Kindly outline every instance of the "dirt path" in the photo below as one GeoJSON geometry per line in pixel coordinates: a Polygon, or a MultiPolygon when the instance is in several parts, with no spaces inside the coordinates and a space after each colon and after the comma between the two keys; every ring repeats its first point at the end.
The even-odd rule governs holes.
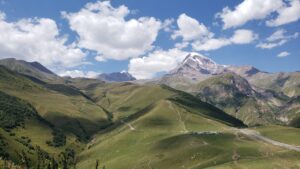
{"type": "Polygon", "coordinates": [[[300,152],[300,146],[296,146],[284,143],[279,142],[266,137],[261,135],[259,132],[253,130],[247,129],[241,129],[237,130],[241,133],[242,133],[253,139],[262,141],[272,144],[276,146],[279,146],[287,149],[294,150],[300,152]]]}
{"type": "Polygon", "coordinates": [[[176,108],[175,109],[173,105],[170,101],[169,104],[169,106],[173,111],[177,113],[178,117],[178,121],[181,123],[183,132],[186,133],[189,131],[186,129],[185,122],[184,122],[180,113],[176,108]]]}
{"type": "Polygon", "coordinates": [[[135,130],[135,128],[129,123],[127,123],[122,120],[121,121],[122,123],[128,126],[130,130],[135,130]]]}

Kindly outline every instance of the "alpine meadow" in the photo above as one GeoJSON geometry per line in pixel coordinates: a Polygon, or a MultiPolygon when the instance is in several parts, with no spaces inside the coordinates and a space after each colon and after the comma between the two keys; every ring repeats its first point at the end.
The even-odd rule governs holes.
{"type": "Polygon", "coordinates": [[[170,1],[146,0],[141,1],[125,0],[80,0],[76,1],[30,0],[0,0],[0,169],[253,169],[300,169],[300,0],[190,0],[186,1],[174,0],[170,1]]]}

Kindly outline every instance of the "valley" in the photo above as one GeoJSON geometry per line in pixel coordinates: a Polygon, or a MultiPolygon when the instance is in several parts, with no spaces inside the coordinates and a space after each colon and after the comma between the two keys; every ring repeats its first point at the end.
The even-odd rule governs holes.
{"type": "MultiPolygon", "coordinates": [[[[10,60],[8,67],[6,62],[1,62],[0,71],[0,154],[2,158],[0,165],[13,168],[21,167],[38,168],[67,168],[88,169],[92,168],[121,169],[153,169],[182,168],[192,169],[201,168],[273,168],[300,168],[299,135],[300,130],[297,126],[297,122],[299,107],[296,93],[289,95],[277,91],[272,91],[268,88],[255,86],[251,81],[236,73],[227,71],[223,72],[215,69],[213,73],[202,76],[194,72],[191,78],[185,74],[174,74],[174,71],[158,80],[144,82],[134,81],[109,82],[102,79],[60,77],[38,64],[31,64],[24,61],[10,60]],[[281,121],[281,117],[285,117],[289,120],[281,121]],[[183,81],[177,80],[185,77],[183,81]]],[[[289,85],[290,89],[297,90],[297,86],[289,85]]]]}

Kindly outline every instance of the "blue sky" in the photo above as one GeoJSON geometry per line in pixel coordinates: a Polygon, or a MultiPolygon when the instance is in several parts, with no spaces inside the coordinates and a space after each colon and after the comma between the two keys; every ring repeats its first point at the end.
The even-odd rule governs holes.
{"type": "Polygon", "coordinates": [[[80,0],[73,1],[67,0],[0,0],[0,9],[2,16],[0,26],[0,58],[13,57],[30,61],[39,61],[60,75],[83,76],[92,76],[101,72],[111,72],[127,70],[138,78],[151,78],[160,72],[168,71],[176,66],[188,52],[196,52],[211,58],[220,64],[243,65],[252,65],[262,70],[272,72],[300,70],[300,40],[299,36],[300,30],[300,0],[247,0],[243,1],[221,0],[189,0],[185,1],[179,0],[169,1],[149,0],[139,1],[133,0],[117,1],[113,0],[108,2],[80,0]],[[179,43],[186,47],[178,47],[179,43]]]}

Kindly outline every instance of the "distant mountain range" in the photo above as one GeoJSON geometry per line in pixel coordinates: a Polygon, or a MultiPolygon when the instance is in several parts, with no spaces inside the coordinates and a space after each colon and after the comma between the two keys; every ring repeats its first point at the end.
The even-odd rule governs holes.
{"type": "Polygon", "coordinates": [[[299,153],[268,144],[263,144],[257,137],[249,136],[243,128],[255,126],[259,129],[267,129],[275,139],[278,133],[274,127],[283,131],[288,131],[283,141],[297,145],[299,131],[300,125],[299,72],[287,73],[267,73],[250,66],[233,66],[219,65],[212,60],[192,53],[187,56],[179,66],[159,79],[154,79],[143,82],[137,81],[129,74],[125,72],[99,75],[96,79],[82,78],[60,77],[37,62],[29,62],[12,59],[0,60],[0,166],[13,162],[13,168],[62,168],[94,168],[98,165],[102,168],[127,169],[136,168],[202,168],[217,167],[226,168],[228,164],[242,168],[248,167],[251,158],[251,166],[258,161],[272,168],[289,166],[293,166],[299,162],[299,153]],[[279,159],[289,163],[278,164],[279,159]],[[267,159],[265,154],[272,154],[267,159]]]}
{"type": "Polygon", "coordinates": [[[249,125],[259,125],[269,123],[283,123],[287,124],[300,118],[297,112],[288,113],[282,109],[289,102],[293,102],[294,99],[300,95],[300,72],[282,73],[270,73],[261,71],[254,67],[250,66],[243,66],[221,65],[218,64],[209,58],[193,53],[191,53],[173,70],[155,82],[158,83],[165,84],[174,88],[188,92],[195,95],[203,100],[208,102],[214,105],[228,113],[242,120],[249,125]]]}
{"type": "MultiPolygon", "coordinates": [[[[185,58],[178,66],[159,79],[151,80],[144,82],[150,84],[154,83],[167,85],[176,89],[190,93],[196,96],[202,100],[214,105],[219,108],[250,125],[272,124],[276,123],[289,124],[293,124],[300,119],[299,110],[294,108],[292,109],[286,106],[289,102],[292,107],[298,106],[297,98],[300,94],[300,72],[280,73],[270,73],[261,71],[254,67],[250,66],[242,66],[222,65],[218,64],[211,59],[195,53],[190,53],[185,58]]],[[[136,79],[127,72],[118,72],[101,74],[94,80],[88,80],[85,78],[73,78],[61,77],[49,70],[38,62],[29,62],[13,59],[2,59],[0,64],[11,70],[15,71],[31,78],[52,84],[66,84],[71,85],[75,83],[79,85],[79,81],[83,81],[82,86],[86,85],[86,82],[97,84],[104,82],[116,82],[135,81],[136,79]]]]}
{"type": "MultiPolygon", "coordinates": [[[[7,58],[9,59],[4,59],[0,60],[0,65],[4,66],[9,69],[20,73],[26,75],[51,83],[62,83],[64,77],[60,77],[48,69],[38,62],[27,62],[22,60],[18,60],[14,58],[7,58]]],[[[122,72],[104,73],[99,75],[96,77],[97,79],[109,82],[116,82],[131,81],[136,80],[132,75],[127,72],[124,71],[122,72]]]]}
{"type": "Polygon", "coordinates": [[[106,73],[100,74],[97,78],[101,80],[107,81],[110,82],[115,82],[132,81],[137,79],[132,76],[132,75],[127,72],[123,71],[124,72],[120,72],[106,73]]]}

